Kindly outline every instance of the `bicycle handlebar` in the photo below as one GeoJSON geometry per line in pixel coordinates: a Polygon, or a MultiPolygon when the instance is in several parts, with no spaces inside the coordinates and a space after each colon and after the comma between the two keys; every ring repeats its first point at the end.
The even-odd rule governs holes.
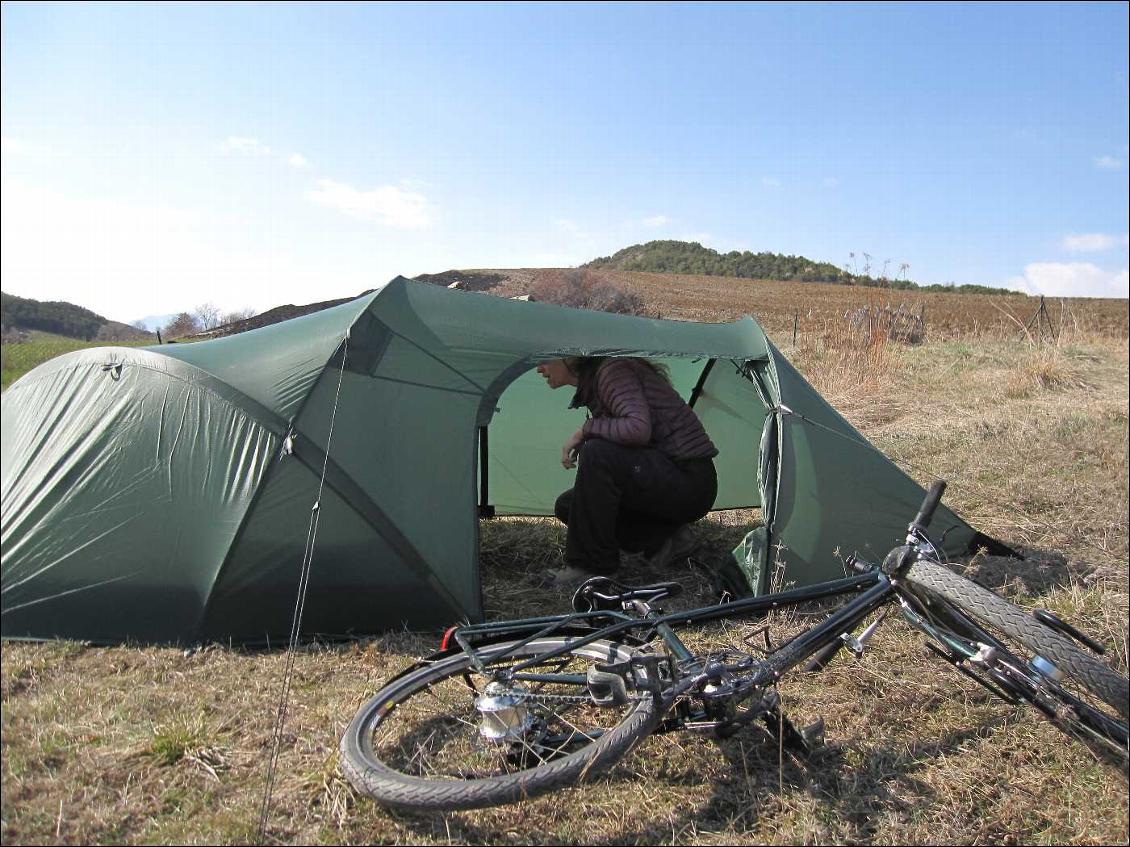
{"type": "Polygon", "coordinates": [[[918,513],[911,524],[909,530],[924,533],[929,524],[947,486],[947,482],[943,480],[937,480],[930,487],[927,493],[918,513]]]}

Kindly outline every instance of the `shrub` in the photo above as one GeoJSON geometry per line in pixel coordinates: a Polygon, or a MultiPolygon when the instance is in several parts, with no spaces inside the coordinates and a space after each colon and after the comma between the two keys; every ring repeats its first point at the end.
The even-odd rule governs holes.
{"type": "Polygon", "coordinates": [[[202,330],[199,320],[195,315],[187,312],[180,313],[162,329],[162,334],[165,339],[171,339],[184,337],[197,334],[202,330]]]}
{"type": "Polygon", "coordinates": [[[632,315],[648,315],[643,299],[637,294],[619,288],[601,273],[586,269],[548,270],[539,275],[531,288],[530,295],[533,300],[578,308],[632,315]]]}

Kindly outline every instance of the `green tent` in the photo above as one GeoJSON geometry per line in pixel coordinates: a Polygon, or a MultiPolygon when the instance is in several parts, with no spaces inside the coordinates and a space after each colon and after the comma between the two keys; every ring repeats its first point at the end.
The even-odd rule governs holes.
{"type": "MultiPolygon", "coordinates": [[[[314,551],[303,616],[303,632],[335,635],[434,626],[483,615],[477,562],[480,514],[546,514],[573,477],[559,465],[559,446],[581,420],[564,391],[550,392],[533,370],[539,362],[565,355],[647,356],[663,361],[720,449],[718,508],[761,506],[766,525],[749,536],[739,557],[755,590],[764,591],[770,564],[784,563],[789,581],[803,584],[843,575],[834,549],[880,555],[898,540],[923,491],[844,421],[785,360],[750,317],[730,324],[702,324],[620,316],[456,291],[398,278],[367,296],[321,312],[239,335],[201,343],[82,350],[48,361],[13,384],[2,399],[2,636],[65,637],[104,642],[278,641],[290,633],[298,581],[308,544],[314,551]]],[[[933,520],[950,553],[963,553],[978,541],[978,533],[943,508],[933,520]]]]}

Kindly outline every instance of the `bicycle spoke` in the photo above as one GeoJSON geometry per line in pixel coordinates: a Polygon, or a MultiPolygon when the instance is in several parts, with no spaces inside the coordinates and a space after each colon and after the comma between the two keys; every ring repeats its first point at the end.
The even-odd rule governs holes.
{"type": "Polygon", "coordinates": [[[394,706],[374,728],[372,744],[375,751],[402,771],[425,779],[442,781],[483,779],[537,768],[575,752],[596,741],[622,720],[627,708],[601,708],[590,702],[583,679],[590,664],[599,659],[570,654],[524,669],[539,679],[507,681],[506,668],[526,660],[527,656],[512,656],[489,665],[490,678],[469,670],[460,670],[423,685],[412,697],[394,706]],[[526,726],[512,728],[497,741],[483,736],[484,716],[477,711],[476,702],[487,693],[487,682],[500,685],[499,696],[512,696],[526,726]]]}

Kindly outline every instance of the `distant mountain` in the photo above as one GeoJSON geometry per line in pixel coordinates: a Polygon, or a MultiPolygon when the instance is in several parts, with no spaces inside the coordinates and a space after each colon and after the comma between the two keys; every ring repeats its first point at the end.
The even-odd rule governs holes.
{"type": "Polygon", "coordinates": [[[152,338],[152,334],[123,323],[109,320],[89,310],[70,303],[58,301],[39,301],[0,292],[0,328],[6,337],[13,332],[37,330],[89,341],[119,341],[152,338]]]}

